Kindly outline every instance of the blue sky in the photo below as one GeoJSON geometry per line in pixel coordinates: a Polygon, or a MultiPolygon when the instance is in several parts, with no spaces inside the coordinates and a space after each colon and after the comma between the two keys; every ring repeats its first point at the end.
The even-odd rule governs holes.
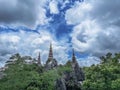
{"type": "Polygon", "coordinates": [[[22,55],[30,55],[35,58],[37,57],[39,51],[41,52],[42,64],[43,62],[44,64],[47,59],[49,47],[49,43],[52,42],[53,46],[54,53],[54,57],[58,60],[59,63],[65,63],[66,61],[71,59],[71,54],[72,48],[74,48],[76,53],[76,56],[78,61],[81,66],[90,66],[88,65],[99,63],[99,57],[106,54],[108,52],[110,52],[115,53],[120,51],[119,47],[120,45],[120,14],[119,10],[120,6],[120,1],[118,0],[83,0],[28,0],[0,0],[0,66],[3,66],[8,59],[11,55],[18,52],[22,55]]]}

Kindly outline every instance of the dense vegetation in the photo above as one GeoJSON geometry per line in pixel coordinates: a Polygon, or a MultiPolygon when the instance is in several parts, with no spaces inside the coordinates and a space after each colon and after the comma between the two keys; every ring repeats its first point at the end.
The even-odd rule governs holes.
{"type": "Polygon", "coordinates": [[[25,64],[23,59],[19,57],[18,60],[16,60],[13,64],[9,64],[8,67],[10,67],[3,72],[6,74],[4,78],[0,80],[0,90],[54,90],[54,87],[56,79],[61,77],[62,73],[65,71],[71,71],[71,67],[67,66],[59,66],[58,68],[51,70],[45,71],[43,67],[40,67],[36,64],[25,64]]]}
{"type": "MultiPolygon", "coordinates": [[[[25,64],[24,60],[18,55],[18,60],[17,60],[13,63],[12,64],[8,64],[8,68],[4,71],[5,75],[0,81],[0,90],[54,90],[55,81],[62,76],[63,72],[67,71],[69,72],[71,71],[71,67],[69,63],[63,66],[62,65],[56,68],[51,70],[45,71],[43,67],[40,67],[36,64],[25,64]]],[[[111,53],[108,53],[106,56],[102,57],[101,58],[101,63],[97,65],[93,65],[90,67],[84,67],[85,79],[85,80],[82,84],[82,90],[119,90],[120,88],[120,64],[119,62],[120,58],[120,54],[115,54],[113,57],[111,53]]]]}
{"type": "Polygon", "coordinates": [[[86,79],[83,83],[83,90],[120,90],[120,62],[119,64],[120,58],[120,54],[115,54],[115,56],[111,56],[113,55],[110,53],[109,53],[104,57],[103,55],[101,58],[101,63],[97,65],[92,65],[91,67],[85,68],[84,72],[85,70],[86,79]]]}

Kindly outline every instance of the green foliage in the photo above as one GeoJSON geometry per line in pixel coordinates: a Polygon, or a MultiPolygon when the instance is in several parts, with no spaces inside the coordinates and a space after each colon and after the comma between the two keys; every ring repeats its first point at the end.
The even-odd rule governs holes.
{"type": "MultiPolygon", "coordinates": [[[[0,79],[0,90],[54,90],[55,82],[58,79],[62,76],[64,72],[72,72],[71,63],[72,62],[68,61],[65,66],[64,64],[63,66],[61,65],[54,69],[46,71],[44,68],[45,67],[40,67],[36,64],[26,64],[23,58],[18,54],[11,56],[11,59],[17,58],[17,60],[10,64],[8,62],[8,68],[4,71],[5,75],[4,78],[0,79]]],[[[115,54],[114,57],[110,54],[112,53],[109,53],[105,56],[101,57],[101,63],[97,65],[93,65],[90,67],[85,67],[84,70],[85,76],[85,80],[82,84],[82,90],[119,90],[120,86],[120,64],[119,62],[120,58],[120,54],[115,54]]],[[[67,84],[70,84],[72,87],[72,81],[68,81],[71,82],[67,84]]]]}
{"type": "Polygon", "coordinates": [[[120,54],[116,54],[113,58],[111,54],[112,53],[108,53],[104,58],[104,55],[101,59],[101,64],[97,65],[93,65],[90,67],[88,67],[84,68],[85,74],[85,80],[82,85],[83,90],[119,90],[120,88],[120,65],[119,61],[120,57],[120,54]]]}
{"type": "Polygon", "coordinates": [[[4,71],[5,75],[5,77],[0,80],[0,90],[54,90],[54,87],[56,79],[60,78],[63,72],[66,71],[70,71],[71,69],[70,67],[64,66],[60,66],[54,69],[46,71],[45,72],[44,67],[40,67],[36,64],[25,64],[25,63],[22,57],[21,58],[19,54],[17,54],[18,57],[13,56],[11,57],[12,59],[16,58],[18,59],[11,64],[8,64],[8,68],[4,71]]]}

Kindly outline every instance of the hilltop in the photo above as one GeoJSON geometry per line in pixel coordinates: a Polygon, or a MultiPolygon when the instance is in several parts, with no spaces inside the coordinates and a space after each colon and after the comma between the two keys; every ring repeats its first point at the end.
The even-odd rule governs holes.
{"type": "Polygon", "coordinates": [[[50,44],[49,56],[48,54],[48,59],[44,65],[41,64],[40,54],[39,52],[38,59],[39,60],[34,59],[30,56],[21,56],[20,54],[16,54],[11,56],[9,61],[7,61],[5,67],[1,69],[0,74],[1,79],[0,80],[0,90],[109,90],[107,89],[114,90],[119,90],[120,86],[120,53],[115,53],[117,54],[113,55],[110,53],[109,53],[105,56],[103,56],[99,59],[101,59],[101,63],[97,65],[93,65],[89,67],[80,67],[77,62],[74,51],[73,49],[72,59],[67,62],[66,64],[62,65],[60,65],[58,64],[56,59],[54,59],[52,51],[52,47],[50,44]]]}
{"type": "MultiPolygon", "coordinates": [[[[79,77],[74,74],[76,74],[73,69],[71,65],[72,65],[72,62],[70,61],[65,65],[59,65],[56,67],[52,69],[46,70],[45,66],[39,66],[38,63],[26,63],[26,60],[28,60],[28,58],[22,57],[18,54],[16,54],[11,57],[13,60],[14,58],[13,62],[7,62],[6,67],[7,67],[3,72],[5,73],[4,78],[3,77],[0,81],[0,84],[1,90],[33,90],[52,90],[56,89],[57,90],[61,90],[61,88],[65,88],[62,90],[66,90],[66,88],[77,88],[76,90],[80,90],[80,84],[77,83],[78,79],[76,78],[79,77]],[[66,86],[65,84],[67,84],[67,87],[66,86]],[[75,86],[78,85],[77,87],[75,86]]],[[[78,70],[77,74],[78,72],[80,75],[79,69],[81,68],[77,68],[78,70]]]]}

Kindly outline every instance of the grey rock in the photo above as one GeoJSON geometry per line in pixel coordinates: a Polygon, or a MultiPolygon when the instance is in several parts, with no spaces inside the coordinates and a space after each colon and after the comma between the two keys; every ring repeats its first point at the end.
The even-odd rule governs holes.
{"type": "Polygon", "coordinates": [[[74,73],[75,72],[66,72],[65,71],[64,76],[66,87],[67,90],[81,90],[81,88],[80,85],[81,87],[80,82],[79,84],[77,78],[74,73]]]}
{"type": "Polygon", "coordinates": [[[66,90],[66,87],[65,82],[63,78],[59,78],[61,79],[57,79],[56,82],[55,86],[55,90],[66,90]]]}
{"type": "Polygon", "coordinates": [[[48,59],[45,66],[45,69],[48,70],[52,69],[58,66],[57,61],[54,59],[48,59]]]}
{"type": "Polygon", "coordinates": [[[74,67],[71,68],[73,68],[73,72],[78,82],[79,81],[83,81],[85,78],[84,72],[82,70],[79,66],[77,62],[76,64],[75,62],[74,67]]]}

